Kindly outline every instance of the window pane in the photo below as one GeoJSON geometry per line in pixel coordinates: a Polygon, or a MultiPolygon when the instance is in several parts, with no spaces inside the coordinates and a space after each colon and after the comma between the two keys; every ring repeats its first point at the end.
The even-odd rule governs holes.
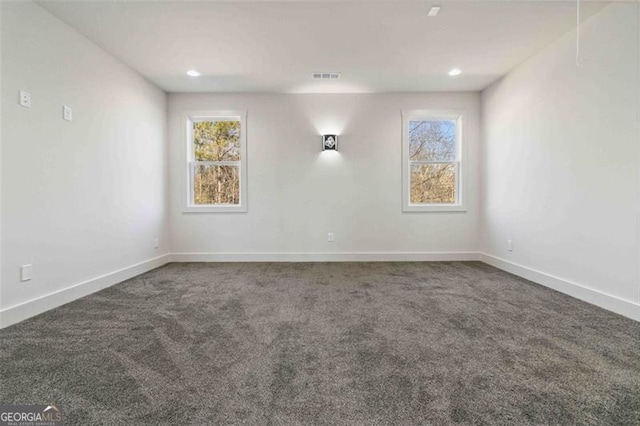
{"type": "Polygon", "coordinates": [[[456,202],[456,168],[454,163],[446,163],[444,164],[429,164],[411,165],[410,188],[410,202],[414,204],[423,204],[427,203],[442,204],[451,204],[456,202]]]}
{"type": "Polygon", "coordinates": [[[240,121],[202,121],[193,123],[194,152],[196,161],[240,161],[240,121]]]}
{"type": "Polygon", "coordinates": [[[194,204],[198,205],[217,204],[234,204],[236,205],[240,203],[240,195],[239,166],[195,165],[194,176],[194,204]]]}
{"type": "Polygon", "coordinates": [[[456,120],[417,120],[409,122],[409,156],[410,160],[421,161],[452,161],[456,160],[456,120]]]}

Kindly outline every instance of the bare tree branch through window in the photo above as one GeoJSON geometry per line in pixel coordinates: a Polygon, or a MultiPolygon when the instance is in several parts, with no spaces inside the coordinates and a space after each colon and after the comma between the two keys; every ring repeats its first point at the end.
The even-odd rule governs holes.
{"type": "Polygon", "coordinates": [[[410,175],[409,196],[411,204],[454,204],[457,199],[457,162],[456,129],[457,125],[455,120],[416,120],[409,122],[408,134],[409,138],[409,157],[410,175]]]}

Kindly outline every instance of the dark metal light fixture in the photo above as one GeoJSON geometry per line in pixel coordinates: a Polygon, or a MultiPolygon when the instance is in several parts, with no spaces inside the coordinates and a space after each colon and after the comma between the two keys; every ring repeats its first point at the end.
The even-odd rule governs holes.
{"type": "Polygon", "coordinates": [[[337,135],[323,135],[323,151],[326,150],[337,150],[338,143],[338,139],[337,135]]]}

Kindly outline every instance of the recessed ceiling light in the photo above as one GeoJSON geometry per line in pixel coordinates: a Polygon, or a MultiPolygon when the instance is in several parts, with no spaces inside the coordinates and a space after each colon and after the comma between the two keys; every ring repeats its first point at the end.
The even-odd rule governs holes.
{"type": "Polygon", "coordinates": [[[193,77],[197,77],[201,75],[197,70],[189,70],[185,73],[189,76],[193,77]]]}
{"type": "Polygon", "coordinates": [[[437,16],[441,8],[440,6],[434,6],[430,8],[430,9],[427,16],[429,17],[433,17],[437,16]]]}
{"type": "Polygon", "coordinates": [[[450,76],[457,76],[461,74],[461,70],[456,68],[453,69],[448,72],[449,77],[450,76]]]}

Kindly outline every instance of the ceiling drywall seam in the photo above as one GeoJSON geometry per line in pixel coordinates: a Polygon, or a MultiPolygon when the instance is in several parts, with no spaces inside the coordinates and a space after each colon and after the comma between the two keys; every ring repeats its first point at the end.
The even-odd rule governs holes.
{"type": "MultiPolygon", "coordinates": [[[[534,58],[538,57],[542,53],[552,49],[554,46],[567,36],[573,33],[576,33],[576,37],[579,37],[579,27],[583,26],[596,17],[601,14],[608,8],[612,6],[614,2],[610,2],[610,3],[583,21],[580,25],[576,25],[576,28],[572,29],[561,35],[554,40],[545,47],[534,53],[523,61],[514,66],[505,74],[481,90],[483,92],[497,82],[509,74],[514,70],[519,68],[534,58]]],[[[577,50],[576,57],[576,62],[578,66],[581,66],[581,61],[578,65],[578,59],[579,43],[577,40],[576,45],[577,50]]],[[[581,18],[578,15],[576,18],[577,24],[581,18]]],[[[640,0],[630,0],[639,4],[640,0]]],[[[578,10],[576,10],[576,14],[578,14],[578,10]]],[[[580,0],[575,1],[580,2],[580,0]]]]}
{"type": "MultiPolygon", "coordinates": [[[[81,37],[88,41],[95,46],[113,58],[118,62],[122,64],[130,71],[140,78],[159,90],[167,94],[167,92],[145,76],[141,74],[127,63],[118,57],[113,54],[103,46],[76,29],[76,28],[70,25],[48,9],[41,6],[42,1],[38,1],[28,0],[32,3],[45,12],[52,16],[58,21],[81,37]]],[[[1,4],[2,0],[0,0],[1,4]]]]}

